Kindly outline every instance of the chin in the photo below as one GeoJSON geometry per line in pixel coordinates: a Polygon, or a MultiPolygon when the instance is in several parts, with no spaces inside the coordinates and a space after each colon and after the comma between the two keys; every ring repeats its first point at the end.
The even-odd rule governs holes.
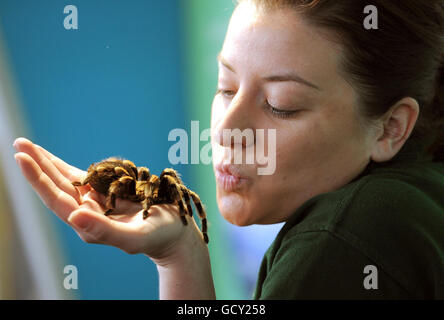
{"type": "Polygon", "coordinates": [[[217,202],[219,210],[222,216],[230,223],[239,226],[247,226],[253,224],[251,215],[247,204],[244,198],[238,194],[232,193],[218,192],[217,198],[217,202]]]}
{"type": "Polygon", "coordinates": [[[226,214],[222,213],[222,215],[226,221],[227,221],[232,224],[240,227],[249,226],[253,224],[254,224],[254,222],[250,222],[246,219],[240,215],[232,214],[226,214]]]}
{"type": "Polygon", "coordinates": [[[234,225],[242,227],[243,226],[249,226],[253,224],[254,224],[254,222],[250,222],[248,218],[247,220],[244,215],[239,213],[240,214],[233,212],[227,212],[220,210],[222,215],[223,216],[225,220],[234,225]]]}

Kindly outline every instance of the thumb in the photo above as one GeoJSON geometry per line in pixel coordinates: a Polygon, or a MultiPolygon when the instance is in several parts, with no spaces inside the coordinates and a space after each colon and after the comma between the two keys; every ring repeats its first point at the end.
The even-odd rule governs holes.
{"type": "Polygon", "coordinates": [[[92,243],[101,243],[118,246],[121,239],[121,237],[117,236],[121,231],[119,222],[111,219],[102,214],[93,211],[89,209],[82,208],[72,212],[67,221],[80,233],[81,237],[85,242],[92,243]]]}

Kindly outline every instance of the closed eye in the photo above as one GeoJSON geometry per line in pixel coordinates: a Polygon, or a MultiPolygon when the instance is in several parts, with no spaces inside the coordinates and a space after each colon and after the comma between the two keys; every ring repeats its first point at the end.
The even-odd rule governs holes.
{"type": "Polygon", "coordinates": [[[265,104],[265,107],[269,113],[278,118],[283,118],[283,119],[292,117],[293,116],[297,114],[300,110],[284,110],[271,106],[267,101],[265,104]]]}
{"type": "MultiPolygon", "coordinates": [[[[265,109],[275,117],[284,119],[286,118],[290,118],[298,113],[301,110],[285,110],[274,107],[267,102],[265,104],[265,109]]],[[[235,96],[236,92],[233,90],[217,89],[216,94],[216,95],[220,94],[224,97],[231,99],[235,96]]]]}
{"type": "Polygon", "coordinates": [[[230,98],[232,97],[237,93],[233,90],[227,90],[221,89],[217,89],[216,95],[218,94],[222,94],[220,95],[230,98]]]}

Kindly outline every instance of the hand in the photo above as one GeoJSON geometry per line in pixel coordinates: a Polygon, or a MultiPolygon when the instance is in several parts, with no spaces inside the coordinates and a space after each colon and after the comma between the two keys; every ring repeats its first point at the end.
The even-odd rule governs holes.
{"type": "Polygon", "coordinates": [[[74,187],[71,183],[75,181],[81,181],[85,178],[86,172],[71,166],[41,147],[24,138],[18,138],[13,145],[17,151],[15,158],[25,177],[49,209],[74,229],[82,240],[89,243],[99,243],[115,246],[130,254],[143,253],[152,258],[155,262],[166,261],[178,251],[186,247],[193,248],[199,243],[204,244],[197,226],[193,219],[188,217],[188,225],[184,226],[180,218],[177,205],[159,205],[150,207],[148,219],[142,219],[143,210],[141,204],[122,200],[117,200],[116,207],[111,216],[105,216],[105,197],[94,190],[88,185],[80,187],[74,187]]]}

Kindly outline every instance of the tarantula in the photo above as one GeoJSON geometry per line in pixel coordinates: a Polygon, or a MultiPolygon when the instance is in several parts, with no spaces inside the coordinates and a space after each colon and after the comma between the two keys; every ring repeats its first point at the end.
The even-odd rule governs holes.
{"type": "Polygon", "coordinates": [[[168,204],[178,204],[181,219],[184,225],[187,225],[186,214],[192,217],[193,214],[190,201],[191,198],[197,209],[201,222],[203,238],[207,244],[209,241],[207,230],[207,225],[206,214],[200,199],[198,195],[186,187],[181,180],[178,173],[174,169],[168,168],[163,170],[159,177],[150,173],[149,169],[145,167],[136,167],[134,163],[128,160],[115,158],[109,158],[100,162],[91,164],[88,169],[86,178],[81,182],[71,182],[75,186],[83,186],[88,184],[96,191],[106,196],[105,204],[107,209],[105,215],[110,215],[115,208],[115,203],[117,198],[128,200],[134,202],[140,202],[143,207],[143,219],[148,218],[148,210],[152,205],[169,203],[168,204]]]}

